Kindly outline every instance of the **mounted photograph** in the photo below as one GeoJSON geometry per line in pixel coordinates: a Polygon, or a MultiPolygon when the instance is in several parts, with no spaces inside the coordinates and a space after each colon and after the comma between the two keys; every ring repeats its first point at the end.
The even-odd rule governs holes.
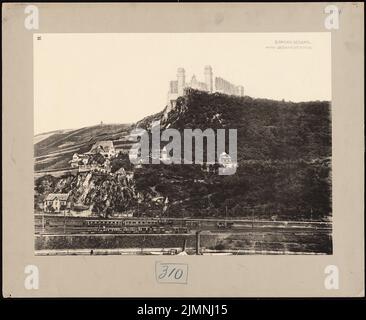
{"type": "Polygon", "coordinates": [[[332,146],[331,37],[329,32],[305,33],[39,33],[33,35],[34,105],[34,247],[36,256],[77,255],[333,255],[332,223],[332,146]]]}

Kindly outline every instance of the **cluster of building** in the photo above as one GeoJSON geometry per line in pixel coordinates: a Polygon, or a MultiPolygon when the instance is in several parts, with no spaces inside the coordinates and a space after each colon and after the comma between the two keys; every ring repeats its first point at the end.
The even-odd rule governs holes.
{"type": "Polygon", "coordinates": [[[224,79],[220,77],[213,77],[213,72],[211,66],[205,66],[204,71],[204,82],[198,81],[195,75],[192,76],[190,82],[186,81],[185,68],[178,68],[177,73],[177,80],[170,81],[167,101],[167,105],[170,110],[175,107],[175,102],[178,97],[183,95],[186,88],[190,88],[208,92],[212,93],[217,92],[231,95],[244,96],[244,87],[241,85],[235,85],[224,79]]]}
{"type": "Polygon", "coordinates": [[[90,151],[82,154],[75,153],[70,161],[71,167],[78,168],[79,172],[97,171],[102,172],[109,173],[111,169],[110,161],[116,154],[116,150],[113,144],[113,141],[97,141],[92,147],[90,151]]]}
{"type": "MultiPolygon", "coordinates": [[[[72,168],[78,169],[78,172],[88,172],[92,171],[111,174],[111,159],[116,156],[118,153],[112,141],[98,141],[92,146],[91,150],[85,153],[75,153],[69,162],[72,168]]],[[[79,205],[74,203],[70,193],[49,193],[43,201],[43,211],[46,212],[58,213],[63,212],[70,212],[70,210],[85,210],[89,208],[88,206],[79,205]]],[[[122,167],[112,174],[115,175],[121,175],[126,178],[127,183],[129,183],[133,180],[134,172],[127,171],[122,167]]]]}
{"type": "MultiPolygon", "coordinates": [[[[107,145],[111,146],[109,143],[105,144],[102,142],[97,142],[91,150],[100,152],[105,158],[104,164],[97,164],[92,160],[95,153],[89,152],[86,154],[74,154],[73,158],[71,162],[74,166],[77,164],[80,172],[86,168],[90,171],[91,170],[110,172],[110,166],[108,169],[106,164],[110,162],[109,158],[113,156],[114,152],[111,148],[107,149],[102,147],[107,145]]],[[[72,210],[76,210],[77,205],[73,203],[71,193],[49,193],[43,201],[43,212],[53,213],[68,212],[72,210]]],[[[237,165],[226,152],[222,152],[219,158],[219,165],[225,170],[231,170],[236,169],[237,165]]],[[[134,175],[133,172],[128,172],[122,167],[113,174],[122,175],[129,181],[132,181],[134,175]]],[[[169,160],[169,156],[165,146],[161,151],[160,158],[161,161],[169,160]]],[[[208,172],[215,171],[214,166],[210,165],[205,165],[205,169],[201,168],[208,172]]],[[[141,164],[138,164],[134,167],[141,167],[141,164]]]]}

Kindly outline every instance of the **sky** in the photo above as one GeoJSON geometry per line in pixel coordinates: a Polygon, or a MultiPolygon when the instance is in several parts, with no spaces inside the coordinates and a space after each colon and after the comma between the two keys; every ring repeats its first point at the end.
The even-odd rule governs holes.
{"type": "Polygon", "coordinates": [[[203,69],[207,65],[212,65],[213,75],[221,77],[235,84],[244,86],[245,94],[255,98],[264,98],[290,101],[331,100],[331,47],[330,32],[317,33],[171,33],[73,34],[34,34],[34,134],[63,129],[74,129],[104,123],[132,123],[146,116],[160,111],[165,107],[170,80],[176,80],[177,67],[185,67],[188,82],[194,73],[199,81],[204,81],[203,69]],[[278,47],[285,44],[286,48],[278,47]]]}

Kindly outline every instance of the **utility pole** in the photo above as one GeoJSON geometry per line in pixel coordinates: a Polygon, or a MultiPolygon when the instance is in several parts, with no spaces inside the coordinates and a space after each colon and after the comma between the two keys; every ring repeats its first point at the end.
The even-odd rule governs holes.
{"type": "Polygon", "coordinates": [[[228,213],[227,208],[227,204],[225,207],[225,220],[224,225],[226,228],[227,224],[227,215],[228,213]]]}
{"type": "Polygon", "coordinates": [[[44,212],[43,210],[42,217],[42,234],[46,233],[45,232],[45,225],[44,216],[44,212]]]}
{"type": "Polygon", "coordinates": [[[64,234],[66,234],[66,212],[64,209],[64,234]]]}
{"type": "Polygon", "coordinates": [[[199,231],[196,231],[196,255],[200,255],[201,254],[200,249],[200,236],[201,230],[197,230],[199,231]]]}
{"type": "Polygon", "coordinates": [[[142,256],[143,252],[144,245],[145,243],[146,235],[144,235],[143,240],[141,246],[141,253],[140,253],[142,256]]]}

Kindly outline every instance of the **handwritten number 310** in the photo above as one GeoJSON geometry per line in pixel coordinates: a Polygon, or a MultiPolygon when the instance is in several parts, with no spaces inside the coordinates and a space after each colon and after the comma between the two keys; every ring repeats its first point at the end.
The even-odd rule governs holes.
{"type": "Polygon", "coordinates": [[[169,266],[163,266],[162,271],[159,276],[159,279],[170,278],[175,277],[173,278],[177,280],[180,279],[183,275],[183,270],[178,268],[173,267],[170,271],[169,268],[169,266]]]}

